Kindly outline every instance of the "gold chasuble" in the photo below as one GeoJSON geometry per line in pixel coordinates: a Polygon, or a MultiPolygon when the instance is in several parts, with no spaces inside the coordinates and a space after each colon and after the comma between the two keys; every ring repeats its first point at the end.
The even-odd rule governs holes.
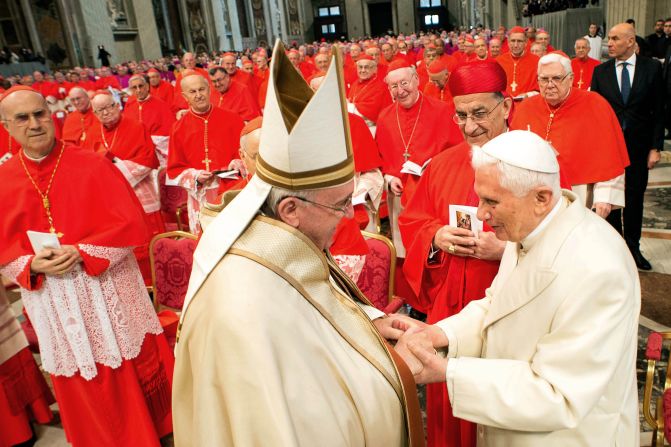
{"type": "Polygon", "coordinates": [[[278,40],[273,54],[256,173],[245,186],[207,226],[194,253],[193,269],[178,331],[173,389],[173,416],[175,445],[183,446],[424,446],[424,437],[415,384],[408,368],[379,333],[362,307],[370,304],[350,279],[337,267],[324,247],[294,227],[265,215],[275,212],[264,205],[273,192],[287,196],[328,188],[342,188],[352,184],[355,171],[345,102],[340,54],[336,52],[320,89],[313,93],[291,64],[278,40]]]}

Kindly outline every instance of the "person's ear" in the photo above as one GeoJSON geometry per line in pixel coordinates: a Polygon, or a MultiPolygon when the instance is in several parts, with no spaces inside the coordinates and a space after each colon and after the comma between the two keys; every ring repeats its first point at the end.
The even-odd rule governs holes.
{"type": "Polygon", "coordinates": [[[300,223],[300,218],[298,210],[299,206],[300,208],[299,200],[294,197],[287,197],[278,202],[276,214],[278,218],[283,222],[297,229],[300,223]]]}
{"type": "Polygon", "coordinates": [[[553,205],[553,200],[554,196],[553,192],[551,188],[546,186],[540,186],[535,189],[534,196],[534,205],[537,215],[541,215],[545,214],[550,211],[553,205]]]}

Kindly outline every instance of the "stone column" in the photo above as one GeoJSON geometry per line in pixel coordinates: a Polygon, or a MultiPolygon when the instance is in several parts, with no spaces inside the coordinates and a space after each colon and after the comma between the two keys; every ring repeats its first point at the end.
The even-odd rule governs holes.
{"type": "Polygon", "coordinates": [[[151,0],[134,0],[127,4],[132,8],[137,28],[136,47],[139,51],[135,58],[150,59],[156,59],[161,57],[161,50],[156,21],[152,5],[151,0]]]}
{"type": "Polygon", "coordinates": [[[35,23],[34,18],[32,14],[30,2],[29,0],[21,0],[20,2],[22,11],[25,18],[25,21],[33,50],[34,55],[38,53],[45,57],[45,53],[42,47],[39,35],[35,23]]]}

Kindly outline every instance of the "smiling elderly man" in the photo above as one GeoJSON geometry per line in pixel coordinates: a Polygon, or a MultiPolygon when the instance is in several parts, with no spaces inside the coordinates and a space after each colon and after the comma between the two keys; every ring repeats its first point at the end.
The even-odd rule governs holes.
{"type": "MultiPolygon", "coordinates": [[[[176,349],[175,392],[173,396],[176,445],[252,446],[257,445],[384,446],[423,445],[424,439],[414,383],[402,381],[408,370],[369,321],[382,313],[362,305],[368,300],[334,263],[328,249],[340,219],[353,216],[352,200],[354,164],[339,73],[340,57],[335,57],[320,89],[314,94],[288,59],[279,41],[274,50],[256,172],[244,189],[231,201],[206,229],[196,251],[176,349]]],[[[391,319],[377,318],[378,324],[387,324],[391,319]]]]}
{"type": "Polygon", "coordinates": [[[510,131],[473,150],[472,163],[475,173],[475,191],[480,199],[477,216],[493,229],[499,239],[508,241],[497,276],[483,298],[472,302],[458,314],[441,321],[421,332],[411,328],[400,340],[396,347],[407,359],[419,382],[445,382],[454,415],[478,423],[477,444],[485,446],[639,446],[638,397],[636,379],[636,361],[640,287],[635,263],[625,243],[606,221],[585,208],[573,193],[560,190],[558,163],[552,146],[532,132],[510,131]],[[447,358],[437,354],[433,349],[447,350],[447,358]]]}
{"type": "Polygon", "coordinates": [[[348,106],[348,111],[362,117],[370,129],[373,136],[375,135],[378,118],[381,110],[393,102],[384,82],[378,76],[378,64],[376,60],[365,54],[361,54],[355,63],[357,69],[358,79],[352,83],[347,96],[348,106]]]}
{"type": "Polygon", "coordinates": [[[624,187],[625,167],[630,164],[623,135],[615,114],[605,99],[593,92],[572,88],[574,76],[570,60],[564,54],[554,53],[540,58],[538,66],[538,83],[540,87],[540,95],[523,101],[516,110],[511,125],[511,129],[531,130],[552,144],[557,151],[562,174],[572,186],[573,191],[587,207],[595,210],[598,215],[605,218],[611,211],[625,206],[624,187]]]}

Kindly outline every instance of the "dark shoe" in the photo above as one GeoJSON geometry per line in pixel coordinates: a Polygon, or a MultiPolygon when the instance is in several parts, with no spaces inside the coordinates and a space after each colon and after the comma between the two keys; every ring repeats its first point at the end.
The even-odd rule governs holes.
{"type": "Polygon", "coordinates": [[[633,250],[632,255],[634,258],[637,268],[640,270],[648,271],[652,269],[652,267],[648,260],[643,256],[639,250],[633,250]]]}

